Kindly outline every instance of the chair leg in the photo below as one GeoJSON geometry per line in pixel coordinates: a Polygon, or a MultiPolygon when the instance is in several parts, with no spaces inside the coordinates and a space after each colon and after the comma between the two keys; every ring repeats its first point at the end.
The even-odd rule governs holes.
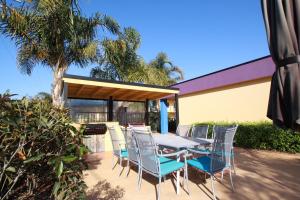
{"type": "Polygon", "coordinates": [[[224,168],[221,173],[221,182],[223,182],[224,172],[224,168]]]}
{"type": "Polygon", "coordinates": [[[231,169],[230,170],[234,169],[233,170],[235,175],[236,173],[235,165],[234,158],[234,149],[232,148],[231,162],[231,169]]]}
{"type": "Polygon", "coordinates": [[[119,161],[120,167],[120,171],[119,175],[120,177],[123,169],[122,166],[122,159],[123,158],[119,157],[120,163],[119,161]]]}
{"type": "Polygon", "coordinates": [[[157,192],[158,196],[157,200],[160,200],[160,196],[161,188],[160,190],[161,184],[161,177],[159,177],[158,191],[157,192]]]}
{"type": "Polygon", "coordinates": [[[216,200],[215,190],[214,185],[214,178],[212,174],[211,177],[211,185],[213,194],[214,200],[216,200]]]}
{"type": "Polygon", "coordinates": [[[176,175],[176,180],[177,178],[176,183],[177,196],[180,192],[180,170],[177,170],[176,175]]]}
{"type": "Polygon", "coordinates": [[[234,192],[234,187],[232,177],[232,175],[231,168],[229,174],[230,172],[230,180],[232,189],[234,192]]]}
{"type": "Polygon", "coordinates": [[[130,163],[128,158],[127,160],[127,177],[128,177],[130,170],[130,163]]]}
{"type": "Polygon", "coordinates": [[[188,169],[186,164],[184,172],[185,176],[185,183],[188,194],[190,194],[188,182],[188,169]]]}
{"type": "Polygon", "coordinates": [[[139,191],[140,187],[139,188],[140,184],[139,186],[140,181],[141,177],[140,178],[140,173],[141,169],[139,165],[138,167],[138,177],[137,188],[139,191]]]}
{"type": "Polygon", "coordinates": [[[140,168],[140,173],[139,177],[140,175],[139,182],[139,189],[140,191],[142,180],[142,171],[143,171],[141,167],[140,166],[141,170],[140,168]]]}

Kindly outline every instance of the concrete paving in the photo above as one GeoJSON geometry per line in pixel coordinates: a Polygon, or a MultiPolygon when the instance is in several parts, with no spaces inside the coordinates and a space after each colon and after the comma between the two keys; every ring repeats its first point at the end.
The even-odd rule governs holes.
{"type": "MultiPolygon", "coordinates": [[[[228,174],[225,174],[223,183],[216,181],[216,192],[218,199],[231,199],[252,200],[260,199],[265,200],[288,199],[292,200],[300,199],[300,155],[268,151],[249,150],[240,148],[235,148],[236,173],[233,177],[235,192],[231,190],[229,178],[228,174]]],[[[127,168],[125,168],[119,177],[120,167],[118,164],[112,171],[112,152],[106,152],[104,153],[90,154],[87,158],[89,165],[89,169],[84,172],[84,179],[88,186],[90,199],[99,199],[106,200],[113,199],[136,200],[156,200],[156,185],[159,181],[154,177],[144,173],[140,192],[137,188],[137,168],[132,165],[129,175],[126,177],[127,168]]],[[[210,178],[205,179],[204,174],[189,167],[189,180],[190,196],[181,186],[179,195],[176,194],[176,181],[172,176],[168,176],[161,186],[161,200],[181,200],[188,199],[192,200],[207,199],[212,199],[211,186],[210,178]]]]}

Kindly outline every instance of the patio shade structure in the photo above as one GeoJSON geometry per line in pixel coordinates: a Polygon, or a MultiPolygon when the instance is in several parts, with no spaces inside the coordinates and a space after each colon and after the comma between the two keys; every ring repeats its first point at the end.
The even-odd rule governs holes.
{"type": "MultiPolygon", "coordinates": [[[[149,100],[154,100],[161,99],[167,96],[171,95],[175,95],[175,98],[178,98],[179,89],[175,88],[152,85],[143,84],[139,83],[129,83],[118,81],[114,81],[97,79],[88,77],[81,76],[69,75],[65,74],[63,78],[64,84],[64,99],[91,99],[108,100],[108,122],[113,120],[113,100],[124,101],[128,101],[145,102],[145,121],[148,126],[149,116],[148,109],[149,100]]],[[[161,100],[161,127],[164,131],[162,132],[167,132],[168,123],[167,114],[167,108],[165,100],[161,100]]]]}
{"type": "Polygon", "coordinates": [[[267,116],[277,125],[285,128],[289,128],[300,131],[300,71],[299,67],[300,61],[300,0],[262,0],[262,8],[269,46],[270,52],[273,60],[277,67],[272,79],[267,116]]]}

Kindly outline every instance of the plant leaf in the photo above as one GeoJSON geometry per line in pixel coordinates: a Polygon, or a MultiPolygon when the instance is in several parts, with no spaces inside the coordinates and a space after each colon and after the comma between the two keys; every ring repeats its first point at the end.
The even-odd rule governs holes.
{"type": "Polygon", "coordinates": [[[14,167],[11,166],[5,169],[7,170],[4,171],[13,172],[14,172],[15,174],[16,170],[14,167]]]}
{"type": "Polygon", "coordinates": [[[55,182],[54,186],[53,187],[53,192],[52,192],[55,197],[57,196],[57,193],[59,189],[61,184],[59,183],[61,182],[55,182]]]}
{"type": "Polygon", "coordinates": [[[62,159],[64,162],[69,163],[70,163],[76,160],[78,158],[76,156],[70,155],[68,156],[63,156],[62,159]]]}
{"type": "Polygon", "coordinates": [[[42,154],[36,155],[38,156],[30,157],[30,158],[25,160],[24,162],[25,164],[28,163],[35,161],[37,161],[43,158],[44,156],[43,152],[42,154]]]}
{"type": "Polygon", "coordinates": [[[63,171],[63,163],[61,160],[56,166],[56,171],[55,169],[57,177],[60,177],[63,171]]]}

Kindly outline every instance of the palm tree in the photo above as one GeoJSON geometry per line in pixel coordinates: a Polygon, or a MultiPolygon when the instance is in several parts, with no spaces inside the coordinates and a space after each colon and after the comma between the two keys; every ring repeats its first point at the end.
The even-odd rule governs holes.
{"type": "Polygon", "coordinates": [[[30,75],[34,67],[40,64],[48,67],[52,70],[53,74],[52,93],[53,105],[60,107],[63,105],[62,91],[63,87],[62,77],[71,64],[81,67],[85,67],[90,62],[96,61],[99,55],[98,42],[95,38],[98,25],[104,27],[114,34],[119,34],[119,25],[111,18],[97,13],[93,16],[88,18],[81,15],[77,0],[35,0],[23,2],[22,5],[8,5],[6,0],[0,0],[0,32],[15,41],[18,48],[17,57],[18,66],[22,72],[30,75]]]}
{"type": "Polygon", "coordinates": [[[141,60],[140,59],[136,52],[140,45],[140,35],[134,28],[130,27],[124,29],[117,39],[113,40],[109,39],[105,39],[102,43],[103,50],[104,54],[99,61],[99,65],[91,70],[90,76],[96,78],[117,80],[128,81],[133,81],[129,79],[128,80],[130,73],[139,70],[141,60]]]}
{"type": "Polygon", "coordinates": [[[150,66],[155,68],[165,73],[167,77],[168,80],[166,81],[165,85],[170,85],[175,83],[179,81],[184,79],[183,71],[177,66],[174,65],[169,59],[166,53],[162,52],[160,52],[156,57],[156,58],[149,63],[150,66]]]}

